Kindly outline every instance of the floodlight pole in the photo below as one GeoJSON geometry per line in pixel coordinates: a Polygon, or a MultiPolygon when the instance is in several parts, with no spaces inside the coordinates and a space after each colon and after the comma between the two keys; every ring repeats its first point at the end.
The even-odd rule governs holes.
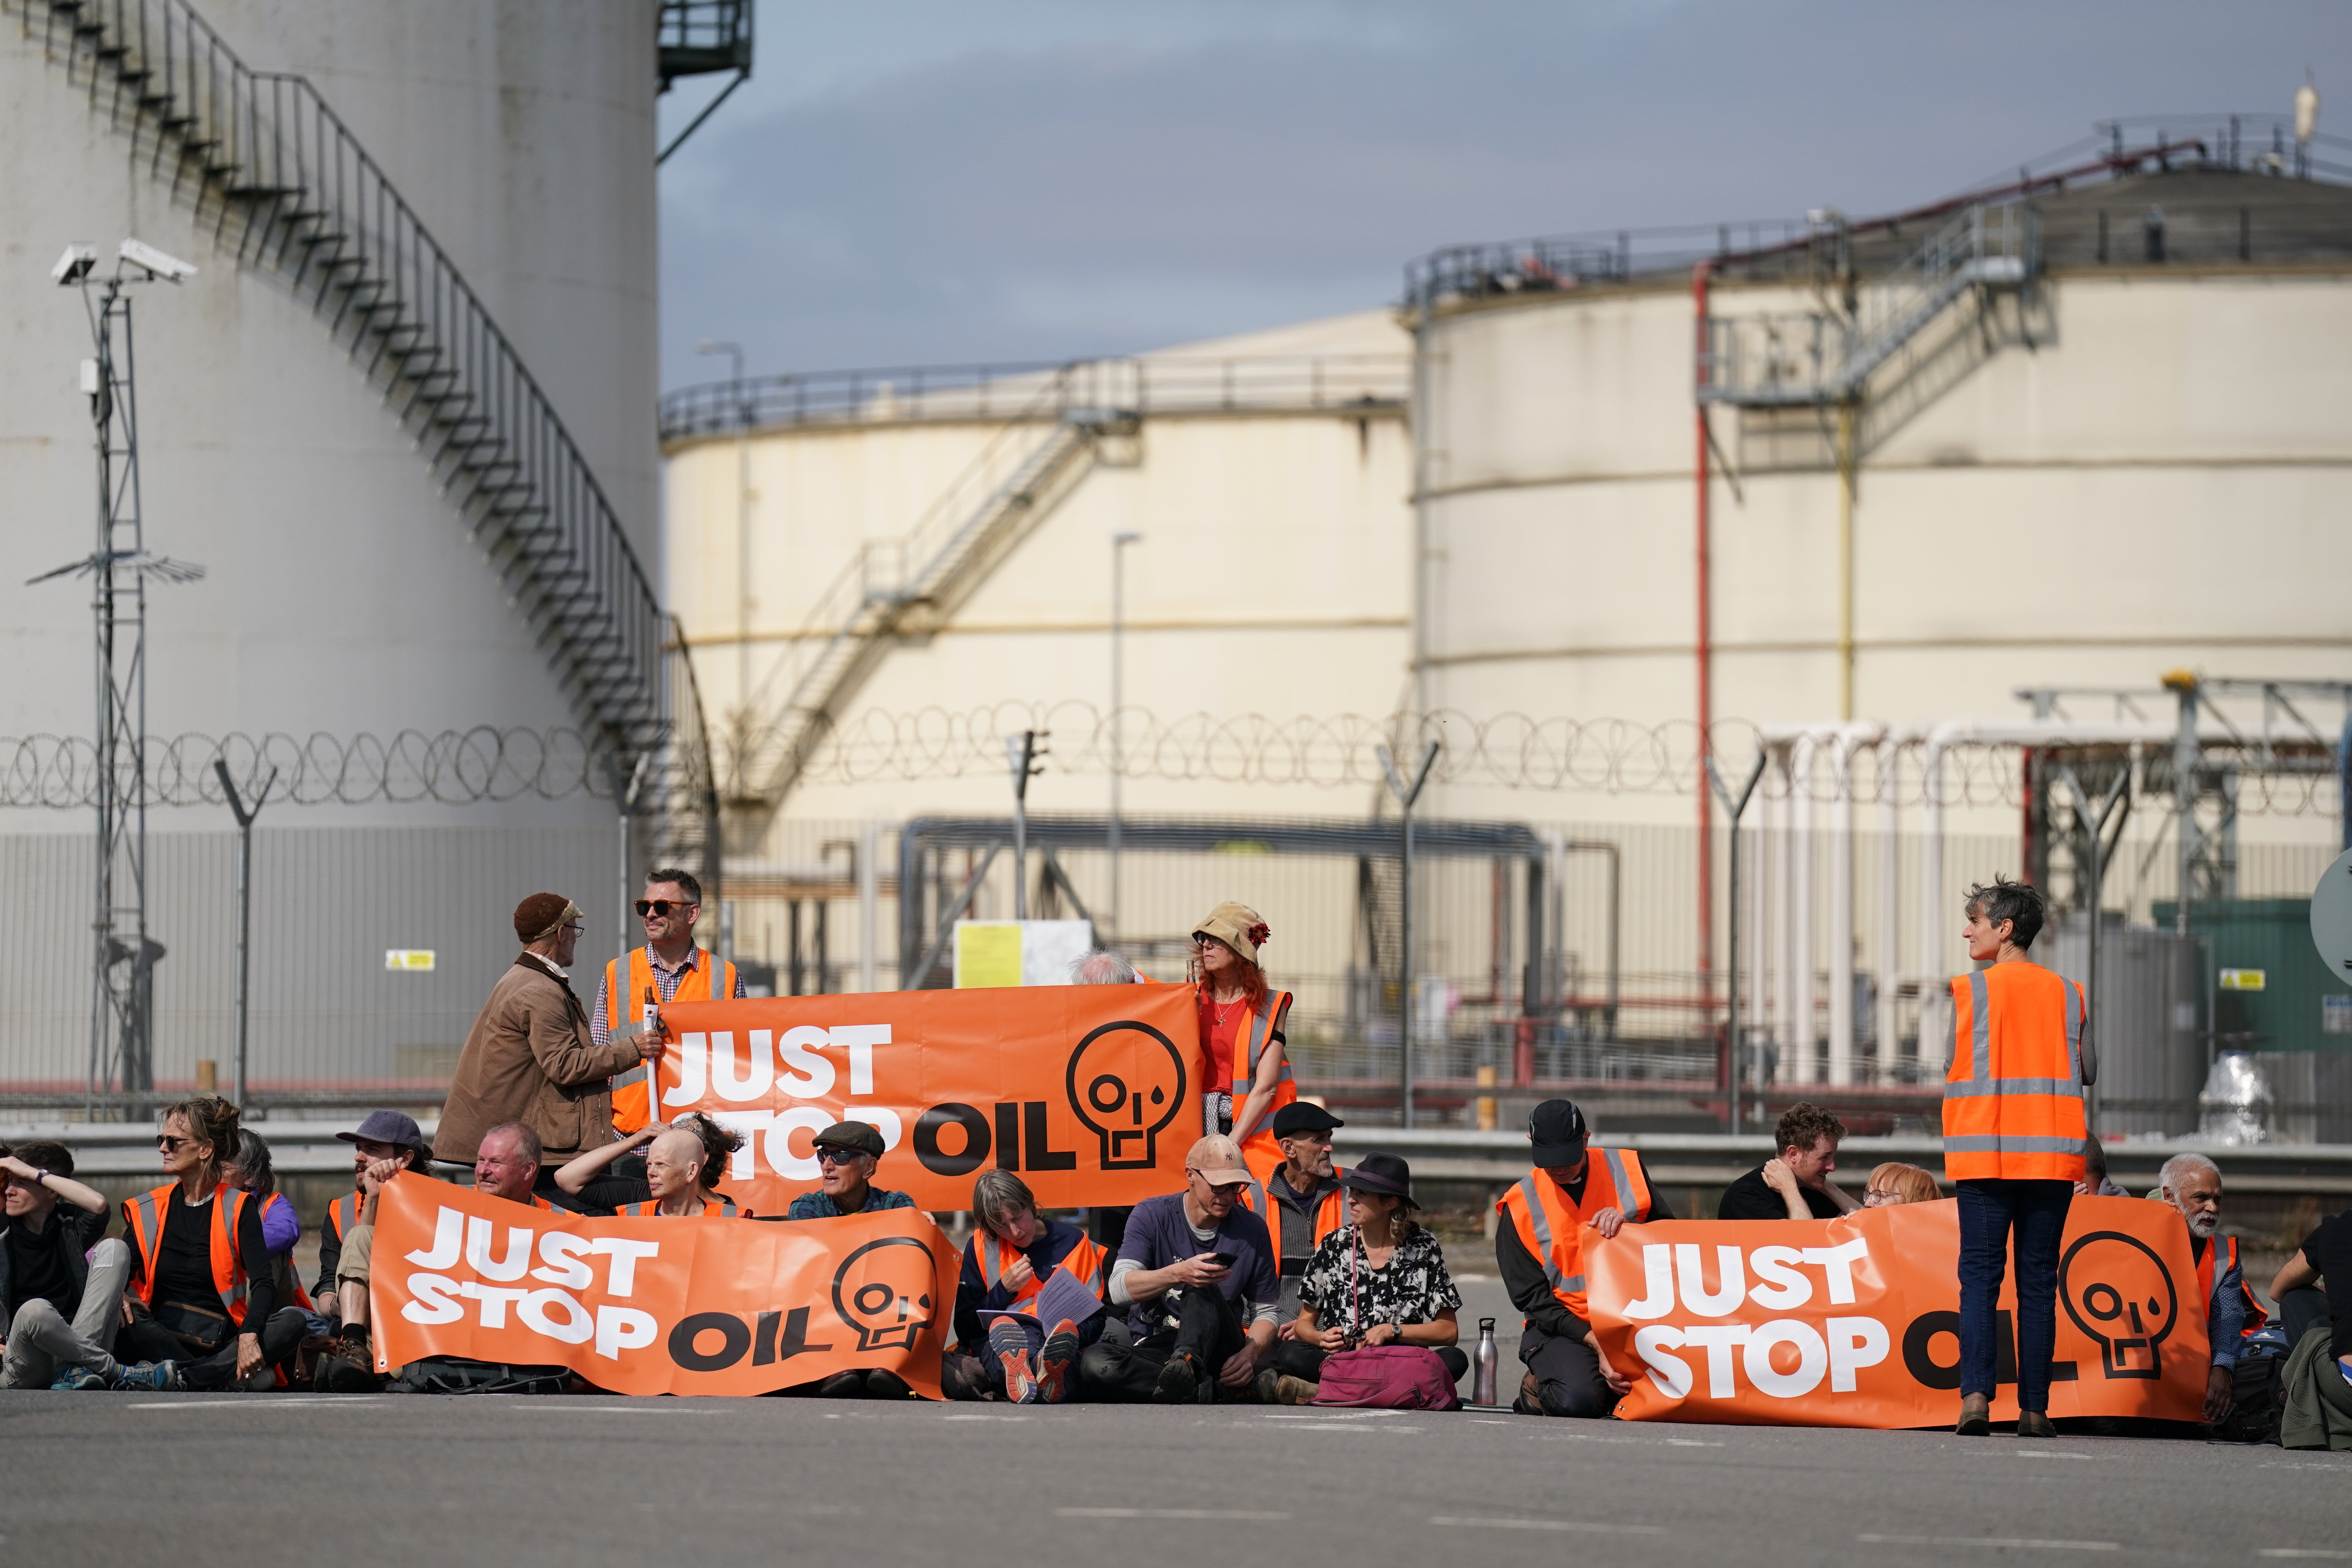
{"type": "Polygon", "coordinates": [[[1402,1125],[1409,1130],[1415,1126],[1413,1039],[1415,1005],[1414,952],[1412,938],[1412,880],[1414,848],[1412,809],[1440,750],[1439,742],[1427,742],[1412,783],[1408,786],[1400,774],[1389,746],[1377,747],[1377,754],[1391,790],[1400,803],[1402,821],[1401,959],[1402,969],[1401,1034],[1401,1100],[1402,1125]]]}
{"type": "MultiPolygon", "coordinates": [[[[2129,818],[2132,763],[2126,762],[2115,783],[2095,805],[2071,764],[2058,764],[2054,771],[2068,785],[2078,826],[2087,829],[2089,863],[2084,900],[2088,918],[2084,984],[2086,1031],[2095,1026],[2097,1003],[2101,942],[2100,914],[2107,845],[2105,836],[2108,821],[2121,809],[2116,830],[2117,843],[2129,818]]],[[[2097,1137],[2094,1087],[2084,1088],[2086,1131],[2091,1137],[2097,1137]]]]}
{"type": "Polygon", "coordinates": [[[1013,791],[1013,835],[1016,921],[1026,921],[1025,855],[1026,842],[1025,791],[1028,780],[1041,770],[1034,760],[1043,753],[1035,745],[1040,732],[1025,730],[1015,736],[1008,736],[1005,742],[1013,791]]]}
{"type": "Polygon", "coordinates": [[[1124,936],[1121,910],[1121,801],[1123,762],[1121,733],[1121,714],[1124,694],[1124,559],[1126,547],[1139,542],[1143,535],[1135,531],[1119,531],[1112,535],[1112,587],[1110,633],[1111,701],[1109,721],[1109,809],[1107,830],[1109,879],[1108,910],[1112,932],[1119,938],[1124,936]]]}
{"type": "Polygon", "coordinates": [[[235,889],[237,915],[236,985],[234,997],[235,1036],[233,1064],[233,1100],[241,1106],[245,1103],[247,1087],[248,1052],[252,826],[279,773],[274,766],[249,808],[239,795],[225,758],[215,757],[214,767],[238,829],[238,853],[235,889]]]}
{"type": "Polygon", "coordinates": [[[1728,836],[1727,965],[1727,1037],[1728,1047],[1730,1108],[1730,1131],[1735,1136],[1741,1131],[1742,1096],[1740,980],[1740,946],[1741,818],[1767,765],[1767,754],[1760,750],[1737,798],[1725,784],[1712,755],[1703,760],[1707,781],[1727,814],[1728,836]]]}
{"type": "MultiPolygon", "coordinates": [[[[635,943],[632,940],[633,896],[637,888],[632,874],[632,830],[656,753],[651,748],[640,752],[628,777],[618,792],[618,895],[616,993],[628,983],[629,955],[635,943]]],[[[625,1021],[629,1017],[635,999],[616,994],[613,999],[625,1021]]]]}

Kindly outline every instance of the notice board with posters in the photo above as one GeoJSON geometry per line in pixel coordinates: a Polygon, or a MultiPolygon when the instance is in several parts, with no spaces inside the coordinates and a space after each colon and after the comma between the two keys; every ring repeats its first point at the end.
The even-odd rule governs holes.
{"type": "Polygon", "coordinates": [[[658,1114],[665,1121],[696,1110],[747,1135],[719,1184],[759,1215],[777,1215],[819,1179],[810,1139],[840,1120],[875,1125],[886,1147],[873,1182],[935,1212],[970,1207],[973,1178],[986,1167],[1019,1173],[1045,1208],[1129,1205],[1182,1187],[1184,1154],[1201,1133],[1200,1097],[1204,1068],[1192,990],[1187,986],[1055,985],[675,1003],[662,1010],[673,1038],[657,1061],[658,1114]]]}
{"type": "MultiPolygon", "coordinates": [[[[1625,1226],[1610,1240],[1584,1232],[1591,1321],[1604,1352],[1634,1384],[1617,1413],[1627,1419],[1896,1428],[1951,1425],[1958,1414],[1958,1202],[1947,1201],[1863,1210],[1833,1221],[1685,1222],[1625,1226]]],[[[2133,1198],[2076,1196],[2062,1243],[2051,1416],[2138,1416],[2200,1421],[2210,1361],[2205,1310],[2182,1217],[2171,1206],[2133,1198]]],[[[1992,1420],[2016,1419],[2014,1336],[1998,1358],[1992,1420]]],[[[2000,1302],[2003,1335],[2014,1325],[2015,1273],[2012,1262],[2000,1302]]]]}

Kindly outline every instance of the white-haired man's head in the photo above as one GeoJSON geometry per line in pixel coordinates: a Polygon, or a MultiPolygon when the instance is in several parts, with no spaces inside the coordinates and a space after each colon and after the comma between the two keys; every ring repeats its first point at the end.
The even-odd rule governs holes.
{"type": "Polygon", "coordinates": [[[1098,947],[1083,955],[1073,966],[1074,983],[1083,984],[1136,984],[1139,977],[1132,964],[1120,953],[1098,947]]]}
{"type": "Polygon", "coordinates": [[[646,1159],[647,1183],[654,1198],[658,1201],[695,1192],[707,1153],[702,1141],[694,1131],[674,1129],[656,1137],[647,1148],[646,1159]]]}
{"type": "Polygon", "coordinates": [[[2210,1238],[2218,1229],[2223,1184],[2221,1172],[2213,1161],[2202,1153],[2182,1152],[2168,1159],[2160,1169],[2159,1179],[2163,1198],[2181,1213],[2193,1237],[2210,1238]]]}

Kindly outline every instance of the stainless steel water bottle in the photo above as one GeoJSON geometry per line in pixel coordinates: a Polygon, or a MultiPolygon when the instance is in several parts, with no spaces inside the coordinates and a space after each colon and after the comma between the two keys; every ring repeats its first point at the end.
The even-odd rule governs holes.
{"type": "Polygon", "coordinates": [[[1472,1404],[1491,1406],[1496,1403],[1498,1354],[1495,1333],[1496,1319],[1483,1317],[1479,1321],[1479,1337],[1476,1348],[1472,1404]]]}

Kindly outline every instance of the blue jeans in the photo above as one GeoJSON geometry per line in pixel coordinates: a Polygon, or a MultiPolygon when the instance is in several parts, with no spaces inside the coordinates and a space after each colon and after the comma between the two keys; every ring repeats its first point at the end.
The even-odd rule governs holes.
{"type": "Polygon", "coordinates": [[[1960,1393],[1993,1395],[1997,1391],[1998,1301],[2006,1269],[2013,1227],[2018,1271],[2016,1324],[2019,1409],[2046,1414],[2054,1344],[2058,1262],[2073,1184],[2065,1181],[1983,1179],[1957,1183],[1959,1228],[1960,1393]]]}

